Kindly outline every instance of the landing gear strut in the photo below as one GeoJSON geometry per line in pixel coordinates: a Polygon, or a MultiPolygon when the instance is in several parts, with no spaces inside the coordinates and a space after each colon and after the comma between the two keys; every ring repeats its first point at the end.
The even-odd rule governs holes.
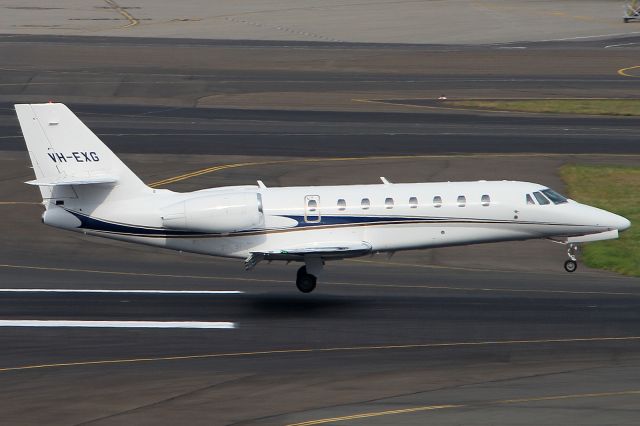
{"type": "Polygon", "coordinates": [[[316,276],[311,274],[307,273],[307,266],[303,266],[299,268],[297,274],[296,285],[299,290],[304,293],[310,293],[316,288],[317,280],[316,276]]]}
{"type": "Polygon", "coordinates": [[[578,250],[578,246],[575,244],[569,244],[567,251],[567,254],[569,258],[564,264],[564,267],[566,271],[571,273],[575,271],[577,268],[577,259],[576,255],[578,250]]]}

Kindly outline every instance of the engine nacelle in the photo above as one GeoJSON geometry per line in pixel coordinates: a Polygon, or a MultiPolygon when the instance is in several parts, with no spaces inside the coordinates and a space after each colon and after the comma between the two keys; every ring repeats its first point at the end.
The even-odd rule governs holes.
{"type": "Polygon", "coordinates": [[[200,232],[226,233],[260,228],[264,223],[262,210],[262,203],[260,194],[255,192],[237,192],[235,193],[209,194],[187,199],[181,202],[169,206],[161,210],[163,227],[200,232]]]}

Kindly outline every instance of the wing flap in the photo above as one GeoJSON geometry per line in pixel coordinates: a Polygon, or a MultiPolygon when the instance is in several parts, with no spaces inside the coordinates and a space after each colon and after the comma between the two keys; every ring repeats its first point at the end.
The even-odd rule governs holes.
{"type": "Polygon", "coordinates": [[[363,241],[359,242],[333,242],[313,243],[303,246],[294,247],[283,249],[263,252],[266,259],[270,256],[296,256],[315,255],[331,257],[333,256],[340,257],[352,255],[355,256],[367,253],[371,251],[372,247],[369,243],[363,241]]]}
{"type": "Polygon", "coordinates": [[[319,257],[323,259],[339,259],[362,256],[371,253],[372,249],[372,245],[364,241],[352,242],[328,242],[312,243],[301,246],[296,246],[284,249],[251,252],[251,254],[245,261],[245,268],[250,269],[263,260],[284,260],[288,261],[295,260],[304,260],[306,256],[319,257]]]}

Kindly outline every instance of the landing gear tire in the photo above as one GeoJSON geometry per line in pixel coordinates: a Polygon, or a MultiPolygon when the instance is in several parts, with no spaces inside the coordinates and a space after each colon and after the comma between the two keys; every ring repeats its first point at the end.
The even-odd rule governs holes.
{"type": "Polygon", "coordinates": [[[577,270],[577,254],[579,249],[578,245],[574,243],[569,243],[567,250],[567,256],[570,258],[564,263],[564,267],[567,272],[572,273],[577,270]]]}
{"type": "Polygon", "coordinates": [[[309,293],[313,291],[316,287],[317,282],[317,278],[313,275],[307,273],[306,266],[302,266],[297,273],[296,285],[299,291],[305,293],[309,293]]]}
{"type": "Polygon", "coordinates": [[[574,272],[577,268],[577,262],[573,260],[568,260],[564,263],[564,267],[566,271],[570,273],[574,272]]]}

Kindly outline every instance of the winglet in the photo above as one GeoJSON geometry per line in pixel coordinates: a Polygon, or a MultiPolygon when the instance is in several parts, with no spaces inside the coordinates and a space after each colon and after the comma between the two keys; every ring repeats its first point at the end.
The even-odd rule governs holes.
{"type": "Polygon", "coordinates": [[[386,177],[380,177],[381,181],[386,185],[390,185],[391,183],[392,182],[388,181],[386,177]]]}
{"type": "Polygon", "coordinates": [[[257,179],[257,183],[259,187],[259,188],[264,189],[268,188],[267,187],[263,182],[264,181],[258,180],[257,179]]]}

